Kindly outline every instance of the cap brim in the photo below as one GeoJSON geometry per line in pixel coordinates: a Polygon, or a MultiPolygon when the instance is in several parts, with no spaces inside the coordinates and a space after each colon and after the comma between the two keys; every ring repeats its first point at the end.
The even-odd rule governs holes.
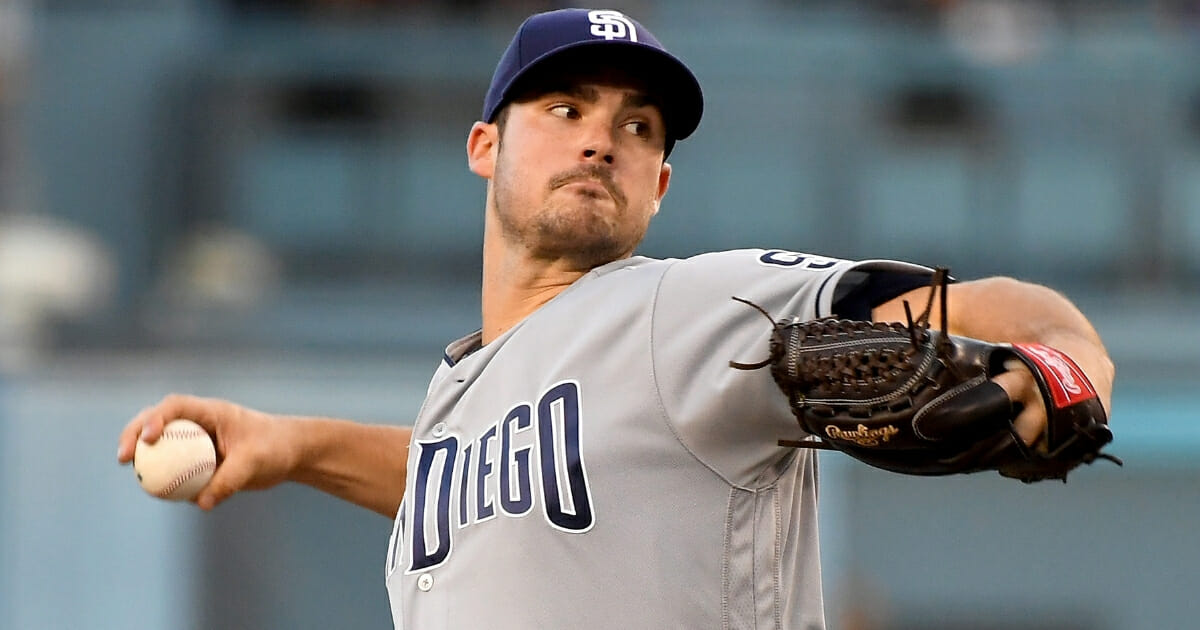
{"type": "MultiPolygon", "coordinates": [[[[498,105],[509,102],[513,96],[524,89],[530,77],[535,77],[540,69],[546,68],[550,61],[561,59],[567,54],[589,55],[593,52],[611,54],[618,50],[625,55],[637,55],[643,63],[633,64],[623,63],[616,67],[645,78],[649,84],[655,88],[655,97],[662,103],[669,141],[681,140],[691,135],[699,125],[703,111],[703,94],[698,80],[682,61],[660,48],[625,40],[593,40],[570,43],[546,52],[527,64],[513,76],[501,97],[498,105]]],[[[494,118],[496,112],[492,111],[490,118],[494,118]]]]}

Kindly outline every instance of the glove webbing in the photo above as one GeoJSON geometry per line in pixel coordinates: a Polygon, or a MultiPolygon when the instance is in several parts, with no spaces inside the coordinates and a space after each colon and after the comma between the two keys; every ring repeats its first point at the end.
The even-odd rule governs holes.
{"type": "MultiPolygon", "coordinates": [[[[931,326],[930,318],[934,301],[940,295],[940,311],[943,334],[939,340],[935,356],[944,357],[948,338],[947,327],[948,323],[947,288],[949,277],[948,267],[936,267],[930,281],[930,291],[924,310],[914,321],[908,300],[903,302],[907,323],[907,328],[914,351],[919,350],[923,342],[927,339],[926,332],[931,326]]],[[[838,450],[816,435],[801,440],[781,439],[777,441],[779,446],[828,450],[838,450]]],[[[799,318],[777,321],[762,307],[748,300],[734,296],[732,299],[752,307],[766,317],[773,327],[777,329],[801,322],[799,318]]],[[[741,370],[756,370],[770,365],[773,360],[771,356],[759,362],[753,363],[729,362],[730,367],[741,370]]],[[[1027,456],[1024,443],[1010,425],[1010,431],[1022,450],[1022,455],[1027,456]]],[[[803,408],[805,402],[801,398],[798,410],[803,408]]]]}

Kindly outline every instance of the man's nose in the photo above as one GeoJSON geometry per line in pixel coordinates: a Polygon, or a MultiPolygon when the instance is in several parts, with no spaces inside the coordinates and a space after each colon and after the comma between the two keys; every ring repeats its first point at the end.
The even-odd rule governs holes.
{"type": "Polygon", "coordinates": [[[585,149],[583,153],[586,160],[600,159],[609,164],[613,164],[614,160],[614,156],[609,152],[605,152],[594,149],[585,149]]]}
{"type": "Polygon", "coordinates": [[[587,127],[586,136],[583,143],[582,156],[584,160],[589,162],[602,161],[610,165],[614,163],[614,142],[612,136],[613,132],[609,125],[595,124],[587,127]]]}

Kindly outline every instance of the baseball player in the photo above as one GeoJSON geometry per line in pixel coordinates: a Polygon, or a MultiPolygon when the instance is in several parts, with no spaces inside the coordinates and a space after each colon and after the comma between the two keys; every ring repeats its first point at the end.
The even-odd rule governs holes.
{"type": "MultiPolygon", "coordinates": [[[[897,261],[852,261],[776,249],[745,249],[665,261],[632,255],[670,186],[672,147],[697,129],[703,97],[695,75],[639,23],[617,11],[570,9],[534,15],[523,23],[502,57],[466,146],[469,168],[487,181],[481,329],[448,344],[412,427],[372,426],[334,419],[281,417],[218,400],[173,395],[135,416],[121,433],[118,459],[129,462],[136,439],[157,440],[165,421],[186,416],[205,426],[216,438],[222,462],[196,503],[206,511],[239,490],[299,481],[395,519],[386,562],[386,582],[396,628],[824,628],[817,526],[817,470],[812,450],[780,446],[779,439],[801,436],[795,415],[768,370],[731,370],[730,361],[755,361],[766,352],[772,331],[760,314],[733,296],[788,317],[906,321],[904,302],[925,304],[931,269],[897,261]]],[[[985,340],[1037,342],[1068,354],[1108,408],[1114,369],[1093,327],[1069,301],[1050,289],[1002,277],[952,284],[946,314],[931,316],[953,334],[985,340]]],[[[1024,444],[1035,445],[1047,425],[1047,410],[1031,370],[1017,367],[989,379],[1016,404],[1012,426],[1024,444]]]]}

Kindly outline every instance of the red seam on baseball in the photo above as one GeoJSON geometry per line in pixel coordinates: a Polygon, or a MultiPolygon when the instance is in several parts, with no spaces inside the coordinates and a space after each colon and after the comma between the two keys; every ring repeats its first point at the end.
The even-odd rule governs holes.
{"type": "Polygon", "coordinates": [[[186,438],[204,436],[209,437],[205,431],[196,429],[191,427],[183,427],[171,428],[169,425],[165,428],[161,438],[186,438]]]}
{"type": "Polygon", "coordinates": [[[156,495],[161,498],[165,498],[197,474],[215,469],[215,462],[205,461],[198,463],[177,477],[156,495]]]}

